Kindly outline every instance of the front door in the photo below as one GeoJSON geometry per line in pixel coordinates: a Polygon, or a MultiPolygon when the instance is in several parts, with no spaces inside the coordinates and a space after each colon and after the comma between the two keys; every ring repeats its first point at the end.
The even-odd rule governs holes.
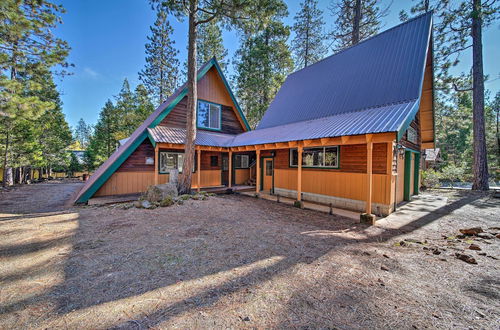
{"type": "Polygon", "coordinates": [[[221,181],[222,185],[228,186],[229,184],[229,160],[228,153],[222,153],[222,162],[221,181]]]}
{"type": "Polygon", "coordinates": [[[264,158],[263,177],[263,190],[266,192],[272,192],[273,186],[273,174],[274,170],[273,165],[273,159],[271,158],[264,158]]]}

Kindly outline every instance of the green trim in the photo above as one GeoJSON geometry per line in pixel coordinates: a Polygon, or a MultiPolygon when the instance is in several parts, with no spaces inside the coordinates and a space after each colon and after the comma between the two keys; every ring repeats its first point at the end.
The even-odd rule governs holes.
{"type": "Polygon", "coordinates": [[[421,157],[420,153],[416,153],[415,155],[414,174],[414,195],[418,195],[419,193],[419,184],[420,158],[421,157]]]}
{"type": "Polygon", "coordinates": [[[137,148],[145,139],[147,135],[144,131],[124,152],[124,153],[119,156],[110,166],[89,188],[77,201],[77,203],[84,203],[88,201],[97,191],[111,176],[121,165],[137,148]]]}
{"type": "MultiPolygon", "coordinates": [[[[303,150],[309,149],[324,148],[333,147],[337,147],[338,149],[338,155],[337,166],[335,167],[329,166],[325,167],[313,166],[306,166],[302,165],[302,168],[311,169],[340,169],[340,164],[341,150],[340,145],[330,145],[332,146],[317,147],[303,148],[303,150]]],[[[291,154],[293,150],[297,150],[297,148],[289,148],[289,155],[288,160],[289,160],[288,164],[289,168],[298,168],[298,165],[291,165],[291,154]]]]}
{"type": "Polygon", "coordinates": [[[404,199],[405,201],[409,201],[411,200],[410,187],[411,165],[411,156],[412,152],[408,150],[405,150],[404,174],[404,199]]]}
{"type": "Polygon", "coordinates": [[[233,102],[233,103],[238,111],[238,112],[244,123],[247,131],[251,130],[246,118],[241,109],[230,87],[217,61],[214,56],[211,60],[213,64],[216,68],[225,86],[228,91],[233,102]]]}
{"type": "Polygon", "coordinates": [[[197,100],[196,117],[196,123],[197,129],[207,130],[211,131],[215,131],[219,132],[222,131],[222,105],[220,104],[209,101],[203,99],[199,99],[197,100]],[[219,127],[221,127],[217,129],[215,128],[211,128],[207,127],[199,126],[198,119],[198,110],[200,101],[203,102],[210,104],[215,105],[219,107],[219,127]]]}
{"type": "Polygon", "coordinates": [[[150,141],[154,148],[156,147],[156,142],[152,136],[151,135],[149,131],[148,132],[147,134],[150,141]]]}

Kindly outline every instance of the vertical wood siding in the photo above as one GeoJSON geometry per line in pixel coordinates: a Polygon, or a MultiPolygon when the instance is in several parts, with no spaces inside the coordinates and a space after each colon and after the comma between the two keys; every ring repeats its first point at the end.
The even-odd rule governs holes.
{"type": "Polygon", "coordinates": [[[234,169],[234,183],[237,184],[242,184],[246,183],[249,178],[249,169],[234,169]]]}
{"type": "Polygon", "coordinates": [[[429,51],[427,55],[426,66],[425,70],[424,79],[420,104],[419,115],[421,126],[421,137],[422,143],[434,143],[434,135],[433,100],[432,81],[433,77],[432,72],[432,53],[429,51]]]}

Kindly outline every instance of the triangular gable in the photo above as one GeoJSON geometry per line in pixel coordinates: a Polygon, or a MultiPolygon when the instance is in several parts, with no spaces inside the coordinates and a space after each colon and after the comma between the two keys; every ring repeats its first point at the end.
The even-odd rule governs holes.
{"type": "MultiPolygon", "coordinates": [[[[137,148],[148,136],[147,129],[156,127],[168,114],[187,94],[187,83],[180,87],[162,104],[152,113],[130,137],[125,144],[121,146],[98,168],[79,192],[75,200],[76,203],[86,203],[123,163],[137,148]]],[[[251,130],[243,113],[236,100],[226,80],[220,67],[215,58],[212,58],[198,70],[197,80],[202,79],[212,67],[216,68],[224,84],[243,123],[246,130],[251,130]]]]}

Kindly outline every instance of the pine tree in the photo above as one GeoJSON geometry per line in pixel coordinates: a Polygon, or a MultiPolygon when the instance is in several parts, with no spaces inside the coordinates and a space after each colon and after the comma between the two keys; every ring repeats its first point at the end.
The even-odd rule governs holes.
{"type": "Polygon", "coordinates": [[[250,126],[256,127],[266,110],[287,76],[293,68],[293,62],[287,42],[290,32],[288,27],[280,20],[287,15],[287,9],[285,3],[277,3],[275,14],[262,25],[262,29],[248,34],[244,35],[240,47],[236,53],[237,58],[235,62],[236,77],[235,82],[237,89],[238,98],[244,110],[250,126]]]}
{"type": "Polygon", "coordinates": [[[35,92],[43,88],[34,78],[57,65],[64,69],[69,66],[65,60],[69,51],[67,43],[53,35],[52,31],[61,21],[59,15],[65,9],[46,0],[29,1],[3,0],[0,15],[0,20],[2,28],[0,32],[0,97],[0,113],[4,114],[0,117],[0,149],[2,156],[2,162],[1,166],[4,170],[3,185],[13,184],[12,166],[19,164],[20,160],[13,151],[29,150],[25,140],[20,138],[28,134],[33,138],[35,121],[42,116],[45,111],[52,109],[56,106],[53,100],[41,101],[35,92]]]}
{"type": "Polygon", "coordinates": [[[74,134],[74,139],[78,144],[80,148],[85,149],[86,149],[89,143],[92,133],[92,127],[89,123],[88,125],[83,118],[80,118],[75,129],[74,134]]]}
{"type": "MultiPolygon", "coordinates": [[[[472,91],[473,107],[472,115],[473,121],[473,145],[474,175],[472,189],[477,190],[488,190],[488,168],[485,123],[485,99],[482,44],[482,31],[498,19],[500,6],[493,1],[483,3],[479,0],[470,0],[455,2],[449,0],[438,1],[422,0],[410,10],[414,13],[433,9],[437,18],[435,25],[435,38],[436,42],[435,53],[435,60],[438,71],[438,87],[449,89],[451,85],[458,92],[465,92],[472,91]],[[450,75],[449,70],[459,63],[459,57],[468,49],[472,50],[472,86],[467,88],[459,87],[455,78],[450,75]]],[[[447,97],[441,92],[438,97],[447,97]]],[[[405,18],[405,14],[401,13],[402,18],[405,18]]]]}
{"type": "Polygon", "coordinates": [[[117,111],[111,100],[108,100],[100,112],[98,121],[95,126],[93,135],[89,143],[85,156],[85,162],[88,170],[93,170],[102,164],[115,151],[119,141],[116,139],[117,133],[117,111]]]}
{"type": "Polygon", "coordinates": [[[214,19],[205,24],[200,25],[198,32],[197,41],[197,59],[198,65],[201,65],[209,60],[214,57],[215,57],[223,70],[225,70],[227,66],[226,58],[228,54],[228,52],[223,45],[222,30],[218,21],[214,19]]]}
{"type": "Polygon", "coordinates": [[[177,58],[179,51],[174,47],[175,41],[171,39],[173,29],[168,20],[167,13],[163,10],[157,10],[157,17],[154,26],[150,26],[151,35],[147,37],[149,42],[145,45],[146,51],[146,64],[144,69],[139,72],[139,78],[143,83],[158,106],[164,101],[175,91],[179,83],[179,61],[177,58]]]}
{"type": "Polygon", "coordinates": [[[382,18],[388,14],[388,7],[382,10],[379,7],[380,0],[336,0],[329,8],[335,22],[333,30],[330,34],[330,39],[334,41],[330,44],[335,53],[336,52],[356,44],[361,41],[378,33],[382,18]]]}
{"type": "MultiPolygon", "coordinates": [[[[219,19],[229,26],[243,27],[247,28],[253,25],[258,17],[262,22],[267,16],[267,12],[272,6],[274,0],[257,1],[225,0],[204,1],[194,0],[149,0],[153,7],[160,10],[165,10],[173,14],[182,19],[187,16],[188,20],[188,26],[187,87],[188,91],[187,100],[187,111],[184,168],[192,168],[194,159],[195,150],[196,124],[197,84],[197,47],[198,31],[201,25],[205,24],[215,19],[219,19]],[[204,14],[206,18],[200,17],[204,14]]],[[[191,190],[192,171],[185,171],[179,181],[179,193],[189,193],[191,190]]]]}
{"type": "Polygon", "coordinates": [[[134,92],[134,112],[133,119],[134,123],[133,126],[134,126],[133,130],[135,130],[155,109],[153,104],[151,101],[147,90],[143,84],[138,84],[134,92]]]}
{"type": "Polygon", "coordinates": [[[125,78],[121,89],[119,93],[115,98],[116,102],[114,109],[114,118],[116,119],[114,133],[113,131],[114,136],[113,136],[116,141],[129,137],[133,132],[137,128],[138,124],[135,117],[135,98],[134,94],[131,90],[130,85],[127,78],[125,78]]]}
{"type": "Polygon", "coordinates": [[[306,67],[314,63],[323,58],[327,50],[324,44],[326,36],[323,30],[324,24],[322,16],[323,12],[317,8],[317,0],[305,0],[301,5],[301,9],[294,18],[295,22],[292,29],[295,33],[295,37],[292,41],[292,49],[294,53],[295,64],[299,68],[306,67]]]}

